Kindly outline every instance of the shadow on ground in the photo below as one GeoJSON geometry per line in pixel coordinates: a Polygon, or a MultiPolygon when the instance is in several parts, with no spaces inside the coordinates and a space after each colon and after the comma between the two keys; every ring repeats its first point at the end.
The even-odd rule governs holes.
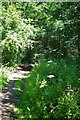
{"type": "Polygon", "coordinates": [[[7,82],[7,83],[4,87],[1,92],[2,96],[1,99],[0,108],[2,111],[2,117],[1,115],[2,119],[0,120],[18,120],[17,115],[14,111],[14,109],[18,104],[19,106],[19,102],[21,98],[21,94],[22,94],[25,87],[24,88],[25,82],[27,79],[26,79],[29,73],[29,71],[31,71],[32,66],[31,69],[29,65],[29,67],[24,65],[24,66],[19,66],[22,67],[18,69],[20,70],[16,70],[18,71],[12,75],[14,76],[11,76],[9,82],[7,82]],[[23,77],[21,79],[21,84],[20,88],[21,90],[20,91],[16,89],[16,85],[19,80],[18,81],[19,77],[23,77]],[[23,67],[27,68],[26,69],[25,72],[23,67]]]}
{"type": "Polygon", "coordinates": [[[15,91],[16,80],[10,80],[5,86],[2,90],[3,97],[2,98],[2,120],[6,120],[7,119],[8,120],[14,118],[14,120],[17,116],[13,111],[13,110],[15,107],[15,102],[16,104],[18,100],[19,101],[17,97],[16,96],[16,89],[15,91]]]}
{"type": "Polygon", "coordinates": [[[9,80],[9,81],[2,90],[2,94],[3,94],[1,106],[2,108],[1,107],[2,111],[2,120],[17,120],[17,114],[13,112],[15,111],[13,111],[16,106],[19,105],[19,102],[21,98],[21,95],[24,89],[24,86],[26,79],[27,78],[23,79],[22,78],[21,85],[21,91],[16,90],[15,88],[16,84],[18,81],[19,80],[9,80]]]}

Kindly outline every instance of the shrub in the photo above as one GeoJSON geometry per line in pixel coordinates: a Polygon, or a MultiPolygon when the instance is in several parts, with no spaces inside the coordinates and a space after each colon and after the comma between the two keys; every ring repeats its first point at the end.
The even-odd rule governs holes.
{"type": "MultiPolygon", "coordinates": [[[[19,118],[57,118],[55,117],[60,115],[55,113],[59,110],[56,109],[57,105],[59,106],[59,97],[61,102],[62,101],[61,97],[63,94],[63,93],[67,87],[68,86],[71,84],[73,86],[74,92],[77,85],[76,79],[77,80],[76,70],[74,66],[68,66],[65,61],[49,61],[41,60],[38,65],[35,66],[28,77],[25,84],[25,88],[21,97],[20,104],[18,111],[19,115],[19,118]]],[[[70,103],[72,102],[74,103],[70,105],[71,107],[75,105],[76,108],[77,103],[75,102],[73,98],[72,97],[70,103]]],[[[66,99],[64,98],[69,99],[67,95],[67,98],[66,98],[64,94],[63,98],[66,99]]],[[[73,115],[73,108],[71,112],[73,115]]],[[[66,106],[67,103],[63,103],[66,104],[63,106],[66,106]]],[[[77,107],[76,110],[78,111],[77,107]]],[[[68,101],[67,101],[68,103],[70,102],[68,101]]],[[[65,115],[62,116],[65,117],[65,115]]]]}
{"type": "Polygon", "coordinates": [[[30,24],[30,20],[29,20],[22,18],[20,11],[17,11],[17,10],[13,4],[11,5],[9,5],[6,9],[5,6],[2,6],[2,26],[3,24],[2,31],[2,41],[1,43],[3,48],[2,57],[2,61],[4,65],[10,66],[14,66],[15,64],[20,63],[22,58],[25,57],[26,52],[25,54],[26,49],[27,51],[31,48],[32,49],[33,47],[34,39],[36,35],[37,31],[34,27],[35,26],[30,24]]]}
{"type": "Polygon", "coordinates": [[[65,120],[63,119],[69,120],[69,119],[73,120],[77,119],[78,120],[80,119],[80,109],[75,98],[76,97],[72,95],[70,91],[66,92],[68,93],[64,92],[63,94],[58,100],[58,105],[57,105],[55,110],[54,113],[54,117],[57,119],[62,119],[65,120]]]}

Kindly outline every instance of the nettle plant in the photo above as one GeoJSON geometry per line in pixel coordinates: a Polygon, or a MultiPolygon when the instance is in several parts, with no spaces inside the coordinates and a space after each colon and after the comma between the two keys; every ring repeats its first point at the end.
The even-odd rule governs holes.
{"type": "Polygon", "coordinates": [[[3,59],[3,63],[9,65],[13,65],[15,63],[21,62],[19,61],[24,57],[25,51],[26,49],[31,47],[32,50],[34,41],[37,31],[34,27],[34,26],[30,24],[30,20],[25,19],[21,18],[21,13],[18,11],[16,9],[13,5],[10,5],[6,10],[3,6],[2,22],[3,27],[2,32],[2,44],[1,42],[3,49],[2,55],[3,59]]]}

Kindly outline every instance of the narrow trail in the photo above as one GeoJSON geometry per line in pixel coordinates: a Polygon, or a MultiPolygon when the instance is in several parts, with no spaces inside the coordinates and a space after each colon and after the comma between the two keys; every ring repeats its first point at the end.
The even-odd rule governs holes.
{"type": "MultiPolygon", "coordinates": [[[[16,72],[9,76],[9,82],[7,82],[7,83],[0,93],[0,120],[18,120],[17,117],[16,113],[13,112],[15,111],[13,111],[17,102],[19,101],[19,99],[16,95],[16,93],[15,86],[18,79],[19,78],[24,78],[22,79],[27,78],[28,75],[30,71],[31,70],[27,69],[23,70],[23,68],[21,65],[18,70],[16,72]]],[[[26,68],[25,66],[24,68],[26,68]]]]}

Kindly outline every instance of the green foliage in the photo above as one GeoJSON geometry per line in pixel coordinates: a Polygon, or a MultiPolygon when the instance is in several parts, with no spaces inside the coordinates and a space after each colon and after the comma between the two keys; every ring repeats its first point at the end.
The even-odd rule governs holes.
{"type": "Polygon", "coordinates": [[[21,89],[21,79],[18,79],[17,83],[16,81],[16,85],[15,88],[16,86],[16,91],[20,91],[21,89]]]}
{"type": "Polygon", "coordinates": [[[8,77],[6,73],[4,73],[4,72],[1,68],[0,71],[0,91],[8,81],[8,77]]]}
{"type": "Polygon", "coordinates": [[[13,67],[9,67],[1,65],[0,72],[0,89],[1,89],[6,85],[9,80],[10,77],[12,73],[16,71],[16,67],[18,66],[14,66],[14,69],[13,67]]]}
{"type": "Polygon", "coordinates": [[[25,52],[26,48],[28,50],[29,48],[33,49],[34,37],[35,39],[36,34],[36,30],[33,25],[30,24],[30,20],[29,20],[22,18],[21,19],[21,15],[20,11],[17,11],[15,6],[12,4],[13,5],[8,5],[8,6],[7,10],[4,5],[2,11],[3,11],[2,18],[3,29],[2,32],[2,44],[1,42],[3,49],[2,55],[3,63],[4,64],[11,66],[15,64],[15,63],[19,63],[23,57],[24,57],[26,53],[25,52]]]}
{"type": "MultiPolygon", "coordinates": [[[[40,2],[42,3],[33,2],[35,3],[19,2],[9,2],[7,3],[3,2],[2,5],[2,13],[0,12],[1,16],[0,17],[2,21],[2,27],[0,27],[2,35],[2,39],[1,44],[3,48],[2,57],[2,61],[4,65],[11,66],[21,62],[21,59],[25,64],[26,62],[30,63],[34,61],[39,61],[40,58],[44,58],[48,60],[55,60],[53,61],[49,61],[41,60],[38,65],[35,66],[28,77],[26,81],[24,86],[24,90],[22,90],[22,82],[23,81],[19,80],[16,85],[16,90],[18,94],[21,92],[21,99],[19,109],[19,118],[45,118],[68,119],[79,119],[80,115],[79,114],[80,109],[79,102],[80,104],[78,97],[77,99],[76,91],[78,90],[80,74],[77,76],[80,70],[80,44],[79,21],[80,23],[79,16],[79,5],[80,3],[48,3],[40,2]],[[72,96],[70,91],[64,93],[71,84],[73,90],[75,94],[76,99],[72,96]],[[76,63],[78,57],[78,61],[77,65],[75,65],[76,63]],[[77,71],[77,67],[79,68],[77,71]]],[[[3,84],[5,84],[7,80],[7,79],[4,73],[0,75],[3,79],[3,84]]]]}
{"type": "Polygon", "coordinates": [[[75,120],[75,119],[79,120],[80,118],[80,109],[75,98],[75,96],[72,96],[70,90],[66,93],[68,94],[64,93],[63,94],[58,100],[58,106],[57,104],[56,108],[54,112],[54,115],[56,119],[66,119],[71,120],[69,119],[75,120]]]}
{"type": "Polygon", "coordinates": [[[78,8],[79,4],[77,3],[45,3],[45,5],[42,1],[42,3],[22,3],[24,4],[17,3],[16,6],[20,11],[22,8],[22,16],[27,19],[30,18],[32,22],[30,22],[34,25],[39,27],[39,31],[35,40],[38,42],[38,43],[35,48],[35,57],[37,53],[37,58],[41,58],[39,57],[43,56],[48,59],[60,58],[68,58],[74,60],[76,60],[77,54],[78,56],[77,43],[78,37],[77,31],[79,27],[78,26],[79,10],[78,8]]]}
{"type": "Polygon", "coordinates": [[[79,24],[78,26],[79,20],[78,21],[79,15],[79,4],[77,3],[45,3],[45,5],[44,2],[40,3],[35,2],[31,3],[22,2],[24,3],[16,2],[11,3],[13,2],[4,3],[3,1],[2,6],[2,18],[1,16],[2,24],[3,25],[1,28],[2,32],[2,36],[3,56],[3,63],[6,64],[12,64],[20,62],[22,58],[23,58],[25,62],[32,62],[34,57],[34,60],[36,60],[36,61],[43,56],[45,58],[49,60],[52,59],[52,60],[55,58],[60,58],[58,59],[64,58],[73,59],[71,60],[76,61],[76,58],[78,57],[79,45],[78,36],[79,24]],[[37,53],[37,57],[35,57],[36,55],[37,53]]]}
{"type": "MultiPolygon", "coordinates": [[[[64,110],[62,109],[59,111],[57,108],[57,106],[63,107],[60,105],[63,105],[67,112],[60,117],[63,119],[64,118],[66,113],[68,118],[71,117],[72,115],[70,117],[70,113],[71,114],[74,114],[72,117],[78,118],[77,113],[75,114],[73,113],[76,112],[78,112],[79,109],[78,109],[76,105],[77,105],[77,101],[74,100],[76,99],[71,98],[69,107],[72,107],[69,115],[69,108],[67,108],[66,109],[66,104],[69,103],[70,95],[69,97],[63,94],[64,92],[71,83],[72,86],[74,91],[76,91],[76,89],[75,89],[78,85],[77,81],[76,83],[77,78],[76,71],[75,67],[71,65],[72,66],[65,64],[67,63],[63,60],[61,61],[55,60],[57,61],[49,61],[41,60],[38,65],[35,66],[28,77],[25,84],[25,88],[21,97],[20,103],[18,107],[19,120],[21,118],[56,118],[56,116],[59,117],[59,114],[58,114],[61,110],[62,111],[64,110]],[[66,99],[67,103],[65,103],[65,101],[62,101],[63,98],[66,99]],[[63,104],[59,104],[60,102],[61,100],[61,103],[64,102],[64,105],[63,104]],[[61,99],[62,95],[64,97],[61,99]],[[73,106],[74,108],[73,110],[72,108],[73,106]],[[68,102],[67,100],[68,98],[68,102]],[[68,111],[66,110],[68,109],[68,111]],[[58,110],[58,113],[57,112],[58,110]]],[[[62,112],[60,114],[62,115],[62,112]]]]}

